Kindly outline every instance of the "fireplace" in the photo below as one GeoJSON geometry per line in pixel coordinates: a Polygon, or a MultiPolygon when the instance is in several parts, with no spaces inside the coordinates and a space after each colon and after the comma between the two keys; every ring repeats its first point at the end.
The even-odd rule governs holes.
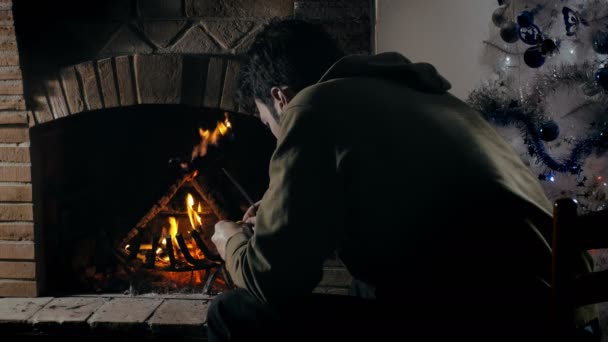
{"type": "Polygon", "coordinates": [[[268,183],[267,167],[275,140],[267,130],[254,116],[176,105],[143,105],[93,111],[34,126],[30,132],[36,222],[43,233],[41,260],[45,266],[46,289],[51,293],[164,292],[179,291],[212,293],[229,288],[230,280],[210,240],[214,224],[220,219],[238,220],[249,205],[230,180],[235,180],[253,198],[261,198],[268,183]],[[206,155],[191,162],[191,152],[204,134],[216,136],[216,146],[209,144],[206,155]]]}
{"type": "MultiPolygon", "coordinates": [[[[249,204],[239,187],[255,200],[261,197],[267,184],[267,164],[275,144],[272,137],[251,113],[251,104],[242,106],[235,101],[240,57],[264,23],[271,18],[295,15],[324,25],[350,53],[370,53],[372,44],[371,19],[373,1],[265,0],[123,0],[97,1],[85,9],[79,1],[69,0],[32,4],[22,1],[0,0],[0,296],[40,296],[88,292],[101,293],[183,292],[214,293],[228,289],[231,284],[210,240],[214,223],[221,219],[238,220],[249,204]],[[213,132],[220,123],[230,122],[230,132],[218,138],[217,145],[209,145],[207,155],[190,164],[190,152],[201,140],[199,128],[213,132]]],[[[342,293],[350,277],[338,260],[328,260],[319,291],[342,293]]]]}

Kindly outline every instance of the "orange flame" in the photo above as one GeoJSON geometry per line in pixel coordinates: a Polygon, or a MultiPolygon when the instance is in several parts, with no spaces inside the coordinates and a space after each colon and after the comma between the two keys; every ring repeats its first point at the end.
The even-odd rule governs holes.
{"type": "Polygon", "coordinates": [[[202,220],[200,216],[201,215],[198,215],[197,211],[200,213],[202,208],[200,202],[199,202],[198,206],[198,210],[196,211],[194,210],[194,206],[195,204],[193,196],[189,193],[188,192],[186,199],[187,209],[188,215],[192,228],[195,229],[200,226],[202,226],[202,220]]]}
{"type": "Polygon", "coordinates": [[[178,226],[177,221],[175,217],[172,216],[168,218],[168,220],[170,225],[169,234],[174,239],[178,232],[178,226]]]}
{"type": "Polygon", "coordinates": [[[220,138],[228,133],[232,127],[228,117],[228,112],[224,113],[225,117],[223,121],[218,121],[216,126],[212,131],[207,129],[199,128],[199,134],[201,138],[201,142],[195,147],[192,153],[192,159],[195,159],[197,157],[203,157],[206,155],[209,144],[213,145],[217,145],[220,138]]]}

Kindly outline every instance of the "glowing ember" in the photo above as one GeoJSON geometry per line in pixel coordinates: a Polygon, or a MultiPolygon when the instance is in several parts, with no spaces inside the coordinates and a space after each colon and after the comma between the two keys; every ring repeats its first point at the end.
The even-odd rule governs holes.
{"type": "Polygon", "coordinates": [[[217,145],[219,138],[226,135],[230,130],[232,126],[228,118],[228,114],[226,112],[224,121],[219,121],[213,131],[205,129],[199,128],[199,134],[201,138],[201,141],[198,146],[195,147],[192,153],[192,159],[205,156],[207,152],[208,144],[217,145]]]}

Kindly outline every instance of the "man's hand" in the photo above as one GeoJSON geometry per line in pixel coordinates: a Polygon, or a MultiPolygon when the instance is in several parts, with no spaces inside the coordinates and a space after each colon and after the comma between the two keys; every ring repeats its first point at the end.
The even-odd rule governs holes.
{"type": "Polygon", "coordinates": [[[260,200],[250,207],[248,209],[244,215],[242,221],[246,223],[248,223],[254,225],[256,224],[256,219],[257,211],[262,201],[263,200],[260,200]]]}
{"type": "Polygon", "coordinates": [[[238,224],[232,221],[223,220],[216,223],[215,227],[215,231],[211,239],[211,240],[215,245],[219,254],[224,261],[226,258],[226,246],[227,242],[232,236],[236,234],[244,231],[244,226],[238,224]]]}

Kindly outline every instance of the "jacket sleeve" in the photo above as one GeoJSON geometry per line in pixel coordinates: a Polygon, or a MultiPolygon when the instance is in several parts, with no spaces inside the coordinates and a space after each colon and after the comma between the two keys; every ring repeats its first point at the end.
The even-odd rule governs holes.
{"type": "Polygon", "coordinates": [[[303,106],[288,108],[283,114],[282,133],[270,163],[270,184],[258,211],[254,236],[250,239],[243,233],[234,236],[227,242],[226,257],[228,269],[238,287],[247,289],[262,302],[274,302],[287,296],[309,294],[321,279],[323,262],[336,247],[336,236],[342,224],[342,207],[336,180],[335,151],[327,126],[320,122],[322,116],[303,106]]]}

